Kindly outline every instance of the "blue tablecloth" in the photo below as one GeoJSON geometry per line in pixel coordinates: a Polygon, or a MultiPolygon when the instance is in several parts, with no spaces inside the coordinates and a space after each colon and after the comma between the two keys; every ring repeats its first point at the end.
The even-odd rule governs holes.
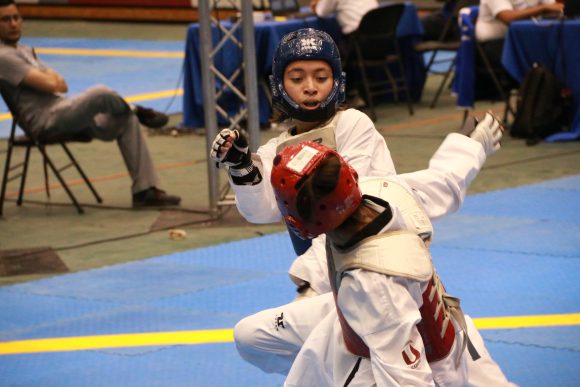
{"type": "Polygon", "coordinates": [[[475,28],[475,24],[479,11],[479,6],[472,6],[461,9],[458,20],[461,36],[461,42],[457,54],[457,58],[455,72],[452,89],[457,98],[456,103],[458,107],[466,109],[473,109],[475,98],[475,28]]]}
{"type": "Polygon", "coordinates": [[[554,21],[547,20],[538,22],[530,21],[520,21],[511,23],[503,50],[502,63],[507,70],[516,80],[521,81],[534,62],[541,63],[550,70],[572,90],[574,108],[574,114],[570,132],[557,133],[548,137],[545,141],[557,141],[576,140],[580,138],[580,20],[572,20],[554,21]]]}
{"type": "MultiPolygon", "coordinates": [[[[311,17],[304,19],[298,19],[281,22],[269,21],[255,24],[257,68],[258,79],[265,79],[271,72],[272,60],[275,49],[281,37],[287,33],[301,28],[310,27],[326,31],[338,42],[342,37],[339,26],[335,18],[321,18],[311,17]]],[[[185,52],[183,112],[184,126],[196,128],[204,126],[202,81],[199,50],[200,46],[199,25],[195,23],[189,26],[187,34],[185,52]]],[[[424,65],[422,56],[413,49],[415,43],[421,36],[423,32],[415,7],[412,3],[407,3],[404,13],[397,29],[402,57],[404,61],[407,78],[410,86],[412,98],[416,100],[420,99],[425,79],[424,65]]],[[[228,77],[238,69],[242,59],[242,50],[229,40],[225,46],[214,59],[214,65],[224,74],[228,77]]],[[[229,91],[225,91],[217,103],[228,112],[234,113],[238,111],[240,106],[240,99],[229,91]]],[[[271,113],[270,105],[264,90],[259,89],[260,123],[264,125],[268,123],[271,113]]],[[[215,45],[223,33],[213,26],[212,32],[215,45]]],[[[216,79],[216,89],[220,91],[221,82],[216,79]]],[[[231,28],[231,23],[225,21],[223,25],[227,28],[231,28]]],[[[226,121],[218,117],[219,123],[223,125],[226,121]]],[[[243,78],[241,74],[238,83],[243,85],[243,78]]],[[[240,35],[241,31],[237,31],[237,35],[241,42],[240,35]]]]}

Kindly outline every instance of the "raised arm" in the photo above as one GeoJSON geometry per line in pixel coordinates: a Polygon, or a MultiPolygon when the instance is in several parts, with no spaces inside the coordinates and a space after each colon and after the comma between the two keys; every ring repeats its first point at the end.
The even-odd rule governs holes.
{"type": "Polygon", "coordinates": [[[433,219],[454,212],[462,205],[467,189],[480,170],[487,158],[500,148],[500,140],[503,134],[503,129],[498,119],[488,112],[482,121],[474,128],[467,129],[460,133],[450,133],[432,157],[427,169],[396,176],[408,185],[418,197],[428,216],[433,219]]]}

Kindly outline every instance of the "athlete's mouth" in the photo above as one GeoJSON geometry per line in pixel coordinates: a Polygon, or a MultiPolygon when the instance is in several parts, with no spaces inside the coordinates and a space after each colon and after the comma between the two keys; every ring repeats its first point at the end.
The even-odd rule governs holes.
{"type": "Polygon", "coordinates": [[[318,107],[320,105],[320,101],[316,100],[305,100],[307,101],[303,101],[302,105],[305,107],[310,109],[318,107]]]}

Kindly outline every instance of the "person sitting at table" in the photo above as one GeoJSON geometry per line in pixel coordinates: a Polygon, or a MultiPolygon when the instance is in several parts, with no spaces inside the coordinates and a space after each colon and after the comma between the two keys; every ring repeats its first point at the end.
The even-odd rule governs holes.
{"type": "Polygon", "coordinates": [[[378,0],[311,0],[310,5],[311,9],[317,16],[324,17],[335,15],[340,26],[342,32],[345,36],[353,32],[358,29],[361,20],[366,13],[378,7],[378,0]]]}
{"type": "Polygon", "coordinates": [[[181,198],[167,193],[159,188],[159,177],[154,167],[152,158],[139,123],[154,128],[162,127],[168,122],[168,116],[151,109],[130,105],[116,92],[105,86],[95,86],[74,97],[67,97],[68,85],[60,74],[38,59],[33,48],[19,43],[22,33],[23,20],[13,0],[0,0],[0,89],[4,98],[12,113],[17,115],[19,124],[31,135],[42,141],[56,141],[82,137],[88,139],[98,138],[107,142],[116,139],[132,181],[132,207],[153,207],[179,205],[181,198]]]}
{"type": "MultiPolygon", "coordinates": [[[[356,65],[349,60],[352,56],[350,55],[351,45],[349,35],[357,30],[364,15],[379,6],[378,0],[311,0],[310,7],[315,14],[320,17],[325,17],[335,15],[344,37],[337,42],[342,60],[342,64],[348,74],[357,74],[351,69],[356,65]]],[[[357,83],[353,77],[348,77],[346,86],[347,94],[347,104],[356,108],[363,108],[366,104],[355,87],[357,83]]]]}
{"type": "MultiPolygon", "coordinates": [[[[503,68],[501,60],[505,37],[510,23],[517,20],[523,20],[547,14],[557,13],[561,14],[563,11],[563,4],[554,2],[556,0],[481,0],[479,8],[479,15],[476,22],[475,31],[476,39],[480,42],[485,53],[505,90],[509,90],[510,88],[517,87],[517,83],[503,68]]],[[[486,84],[493,85],[488,79],[479,78],[475,81],[477,85],[476,89],[479,93],[486,94],[484,90],[486,84]]],[[[479,59],[477,66],[478,69],[482,69],[483,65],[479,59]]],[[[478,73],[486,73],[483,71],[478,71],[478,73]]],[[[488,91],[492,94],[495,92],[488,91]]]]}

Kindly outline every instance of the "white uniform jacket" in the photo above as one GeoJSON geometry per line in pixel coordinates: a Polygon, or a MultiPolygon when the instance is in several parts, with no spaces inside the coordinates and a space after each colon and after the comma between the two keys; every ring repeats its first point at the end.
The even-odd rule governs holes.
{"type": "MultiPolygon", "coordinates": [[[[355,109],[349,109],[337,113],[336,125],[334,126],[336,150],[347,162],[351,164],[360,176],[388,176],[396,173],[390,153],[383,137],[376,129],[373,123],[367,115],[355,109]]],[[[273,160],[279,143],[289,136],[283,132],[279,137],[270,140],[256,151],[262,163],[258,163],[263,179],[259,184],[251,186],[230,184],[235,194],[237,207],[242,216],[251,223],[272,223],[280,221],[282,217],[278,209],[270,179],[273,160]]]]}
{"type": "MultiPolygon", "coordinates": [[[[423,207],[430,219],[435,219],[456,211],[462,205],[468,187],[476,176],[486,159],[485,153],[480,143],[466,136],[456,133],[450,133],[430,160],[428,168],[420,171],[398,175],[397,178],[411,187],[419,202],[423,207]]],[[[295,260],[290,270],[291,274],[297,277],[308,281],[313,289],[320,294],[331,290],[328,280],[326,261],[325,236],[320,236],[314,240],[311,248],[295,260]]]]}
{"type": "MultiPolygon", "coordinates": [[[[467,318],[469,336],[481,358],[475,361],[466,353],[458,370],[453,361],[445,360],[427,365],[416,324],[420,318],[419,307],[422,293],[420,283],[399,277],[392,277],[358,269],[351,271],[343,278],[337,300],[342,305],[358,305],[361,294],[376,294],[376,298],[367,296],[364,304],[351,311],[346,308],[343,312],[349,323],[365,340],[374,359],[362,359],[352,354],[345,348],[342,332],[334,306],[333,294],[329,293],[263,311],[247,317],[238,323],[234,331],[237,349],[243,358],[266,372],[276,372],[288,375],[285,386],[313,387],[343,385],[350,379],[349,386],[433,385],[434,381],[441,385],[457,385],[465,381],[465,371],[471,385],[509,385],[500,369],[490,356],[471,319],[467,318]],[[401,337],[412,338],[413,345],[401,337]],[[373,281],[364,277],[376,277],[379,281],[373,281]],[[414,357],[418,349],[422,356],[414,357]],[[404,360],[404,352],[410,365],[404,360]]],[[[480,169],[486,158],[483,148],[480,143],[460,134],[449,134],[429,163],[429,169],[392,177],[410,188],[430,219],[438,218],[459,208],[464,198],[467,188],[480,169]]],[[[330,291],[327,272],[325,241],[316,239],[311,250],[302,256],[309,256],[312,263],[320,267],[319,276],[321,286],[330,291]]],[[[454,359],[458,348],[454,348],[449,359],[454,359]]]]}
{"type": "MultiPolygon", "coordinates": [[[[489,355],[480,336],[471,320],[467,318],[467,325],[463,325],[448,314],[446,318],[454,326],[455,338],[447,356],[431,363],[427,361],[425,346],[417,326],[422,320],[420,309],[424,304],[432,272],[430,255],[419,239],[399,238],[421,231],[423,225],[427,231],[430,226],[398,201],[396,196],[390,200],[380,194],[381,188],[397,182],[411,192],[417,201],[421,201],[421,191],[412,185],[406,185],[406,175],[361,179],[362,193],[387,200],[392,212],[392,218],[376,236],[365,239],[354,247],[342,253],[336,264],[345,259],[355,268],[344,271],[336,279],[340,284],[337,292],[336,303],[349,326],[369,349],[369,358],[360,358],[347,350],[338,318],[330,313],[313,330],[306,340],[292,365],[285,386],[335,386],[339,385],[360,386],[453,386],[482,385],[507,386],[511,385],[489,355]],[[397,240],[388,248],[381,248],[377,238],[382,235],[397,240]],[[475,351],[469,352],[466,341],[464,327],[470,337],[475,351]],[[356,268],[374,266],[377,262],[384,270],[356,268]],[[415,245],[418,240],[421,246],[415,245]]],[[[428,197],[423,199],[425,212],[438,213],[429,210],[431,201],[428,197]]],[[[286,320],[296,317],[291,313],[285,313],[286,320]]],[[[441,311],[438,307],[436,316],[442,316],[441,311]]]]}

